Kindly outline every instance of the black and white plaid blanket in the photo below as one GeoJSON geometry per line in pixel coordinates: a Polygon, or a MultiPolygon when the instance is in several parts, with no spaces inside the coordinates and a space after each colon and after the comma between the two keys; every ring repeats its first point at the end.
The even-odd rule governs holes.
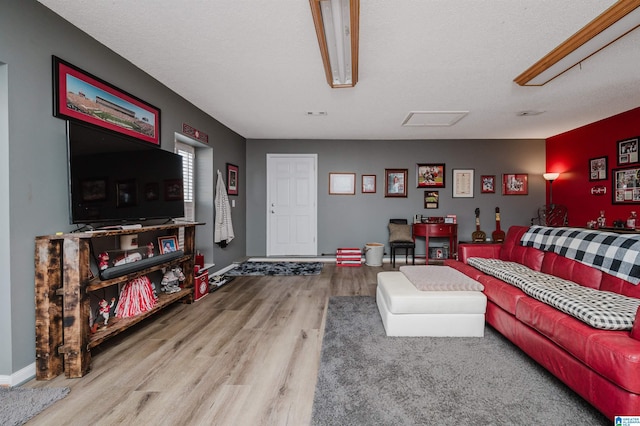
{"type": "Polygon", "coordinates": [[[635,285],[640,284],[640,235],[618,234],[610,232],[564,227],[531,226],[521,239],[521,245],[532,247],[545,251],[550,251],[600,270],[630,282],[635,285]]]}
{"type": "Polygon", "coordinates": [[[496,277],[520,289],[527,294],[536,299],[576,318],[595,328],[607,330],[631,330],[635,319],[636,312],[640,304],[640,299],[632,298],[611,292],[592,289],[542,272],[532,270],[521,264],[494,259],[468,258],[467,263],[488,274],[496,277]]]}

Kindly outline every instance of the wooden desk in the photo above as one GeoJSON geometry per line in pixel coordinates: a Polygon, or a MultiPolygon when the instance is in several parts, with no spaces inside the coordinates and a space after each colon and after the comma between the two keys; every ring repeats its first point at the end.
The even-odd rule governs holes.
{"type": "Polygon", "coordinates": [[[429,256],[429,238],[449,238],[449,259],[455,259],[457,252],[457,224],[453,224],[437,223],[433,224],[425,223],[415,223],[413,226],[413,235],[419,237],[425,237],[425,255],[428,260],[429,256]]]}

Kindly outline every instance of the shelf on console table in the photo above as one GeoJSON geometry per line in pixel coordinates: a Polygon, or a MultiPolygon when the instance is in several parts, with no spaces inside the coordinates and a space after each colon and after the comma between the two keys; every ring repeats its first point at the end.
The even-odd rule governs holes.
{"type": "Polygon", "coordinates": [[[179,300],[193,301],[193,269],[195,257],[195,226],[201,223],[178,223],[167,225],[155,225],[132,229],[110,230],[35,237],[36,343],[36,379],[48,380],[64,372],[68,378],[82,377],[89,371],[91,359],[90,349],[156,313],[163,308],[179,300]],[[180,264],[185,275],[182,291],[171,294],[161,294],[155,308],[136,317],[123,319],[111,318],[108,326],[91,335],[89,320],[90,306],[88,293],[107,287],[117,285],[158,270],[180,264]],[[177,234],[180,228],[184,228],[184,255],[161,263],[106,280],[93,276],[90,264],[92,239],[151,232],[177,234]]]}
{"type": "Polygon", "coordinates": [[[159,294],[156,306],[151,310],[130,318],[111,318],[108,326],[98,330],[94,333],[90,335],[88,348],[92,348],[102,343],[109,338],[116,335],[143,320],[154,314],[165,307],[177,301],[193,294],[193,288],[186,288],[178,292],[170,294],[159,294]]]}
{"type": "Polygon", "coordinates": [[[180,256],[182,257],[175,258],[169,261],[165,262],[146,268],[141,269],[131,273],[119,276],[118,277],[104,280],[99,277],[94,277],[87,282],[86,291],[93,291],[113,285],[118,284],[124,281],[129,281],[140,276],[148,274],[165,268],[179,265],[188,260],[190,256],[180,256]]]}

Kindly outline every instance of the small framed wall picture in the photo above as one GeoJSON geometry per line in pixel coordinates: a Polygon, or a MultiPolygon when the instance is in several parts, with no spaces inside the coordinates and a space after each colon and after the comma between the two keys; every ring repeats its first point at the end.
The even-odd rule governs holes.
{"type": "Polygon", "coordinates": [[[355,195],[355,173],[329,173],[329,195],[355,195]]]}
{"type": "Polygon", "coordinates": [[[445,187],[445,164],[417,164],[416,167],[417,187],[420,188],[430,187],[437,188],[441,188],[445,187]]]}
{"type": "Polygon", "coordinates": [[[480,180],[481,182],[481,193],[495,193],[495,175],[482,175],[480,180]]]}
{"type": "Polygon", "coordinates": [[[364,193],[376,193],[376,175],[362,175],[362,185],[361,192],[364,193]]]}
{"type": "Polygon", "coordinates": [[[439,191],[435,191],[429,190],[428,191],[424,191],[424,208],[427,209],[437,209],[439,206],[439,191]]]}
{"type": "Polygon", "coordinates": [[[407,197],[407,181],[408,169],[385,169],[385,197],[407,197]]]}
{"type": "Polygon", "coordinates": [[[239,166],[229,163],[226,164],[227,174],[227,195],[238,196],[238,192],[239,166]]]}
{"type": "Polygon", "coordinates": [[[618,166],[627,165],[631,165],[635,164],[639,162],[638,151],[638,145],[639,137],[623,140],[617,142],[617,162],[618,166]]]}
{"type": "Polygon", "coordinates": [[[496,175],[481,175],[480,178],[480,193],[485,194],[492,194],[496,192],[496,175]]]}
{"type": "Polygon", "coordinates": [[[474,198],[474,191],[473,187],[474,179],[474,169],[453,169],[453,198],[474,198]]]}
{"type": "Polygon", "coordinates": [[[503,174],[502,189],[502,195],[528,195],[528,174],[503,174]]]}
{"type": "Polygon", "coordinates": [[[607,178],[608,167],[607,160],[607,156],[600,157],[589,159],[589,181],[595,181],[606,180],[607,178]]]}

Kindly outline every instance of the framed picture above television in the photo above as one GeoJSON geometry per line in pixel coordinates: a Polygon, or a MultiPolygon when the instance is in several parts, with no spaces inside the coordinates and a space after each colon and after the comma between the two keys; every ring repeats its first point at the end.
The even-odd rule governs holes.
{"type": "Polygon", "coordinates": [[[160,110],[152,105],[53,55],[54,116],[66,119],[79,121],[160,146],[160,110]]]}

